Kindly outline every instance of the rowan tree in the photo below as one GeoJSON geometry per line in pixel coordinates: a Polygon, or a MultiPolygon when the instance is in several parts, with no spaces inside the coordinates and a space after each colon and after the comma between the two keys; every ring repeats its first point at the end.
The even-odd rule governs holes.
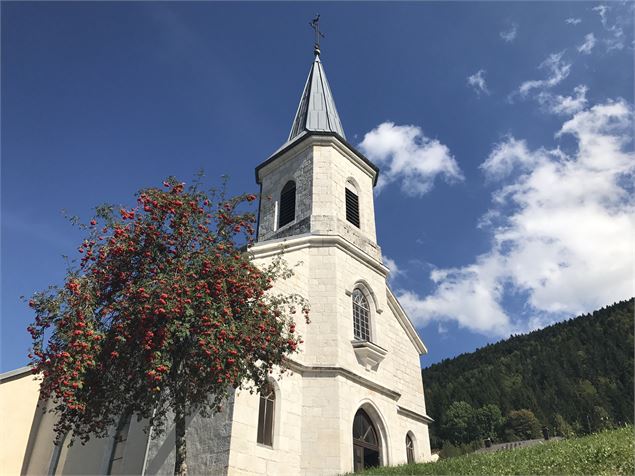
{"type": "Polygon", "coordinates": [[[35,294],[29,302],[37,317],[28,329],[34,341],[30,357],[34,373],[41,374],[41,397],[50,400],[58,421],[54,427],[59,439],[68,434],[84,443],[91,437],[105,437],[122,415],[132,415],[146,421],[154,436],[161,435],[172,418],[176,429],[175,474],[186,475],[186,417],[196,410],[206,416],[214,413],[235,388],[248,388],[252,391],[262,387],[274,366],[284,369],[285,356],[297,351],[301,340],[295,331],[294,316],[302,314],[308,322],[308,306],[301,296],[275,294],[271,288],[275,281],[291,275],[280,258],[265,267],[255,267],[248,251],[254,239],[254,214],[243,211],[256,195],[227,198],[224,192],[203,191],[198,183],[187,188],[175,179],[167,179],[163,187],[138,191],[136,206],[115,211],[113,207],[99,206],[95,217],[83,227],[88,235],[79,248],[80,262],[68,270],[64,285],[35,294]]]}

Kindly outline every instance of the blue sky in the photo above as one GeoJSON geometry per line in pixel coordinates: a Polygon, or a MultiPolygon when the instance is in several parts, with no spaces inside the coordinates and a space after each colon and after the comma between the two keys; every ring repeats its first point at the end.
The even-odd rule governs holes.
{"type": "Polygon", "coordinates": [[[383,169],[375,200],[378,240],[394,272],[390,281],[431,352],[421,360],[424,366],[517,333],[524,332],[633,295],[633,3],[556,2],[418,3],[114,3],[6,3],[2,4],[2,178],[2,331],[1,372],[24,365],[29,341],[25,328],[33,317],[19,298],[62,281],[66,264],[61,255],[74,256],[81,237],[60,211],[89,218],[93,207],[103,202],[128,204],[137,189],[158,184],[170,174],[188,181],[202,167],[212,183],[223,174],[230,175],[233,192],[257,191],[253,169],[285,142],[312,59],[312,32],[307,24],[317,11],[322,15],[322,58],[347,137],[383,169]]]}

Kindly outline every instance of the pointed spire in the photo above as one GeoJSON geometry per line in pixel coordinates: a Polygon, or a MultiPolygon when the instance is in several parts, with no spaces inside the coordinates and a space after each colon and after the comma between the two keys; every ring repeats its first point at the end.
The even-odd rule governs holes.
{"type": "Polygon", "coordinates": [[[315,57],[305,85],[288,140],[291,141],[305,131],[333,132],[345,138],[344,133],[335,104],[320,58],[319,47],[317,43],[314,51],[315,57]]]}

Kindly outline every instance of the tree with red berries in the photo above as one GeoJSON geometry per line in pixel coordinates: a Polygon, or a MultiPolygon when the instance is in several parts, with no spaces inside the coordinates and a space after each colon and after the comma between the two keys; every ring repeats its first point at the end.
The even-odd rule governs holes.
{"type": "Polygon", "coordinates": [[[186,189],[182,183],[169,178],[164,189],[152,188],[139,191],[135,208],[114,211],[113,207],[99,207],[90,225],[81,225],[89,234],[78,250],[83,255],[77,267],[68,270],[63,287],[52,287],[33,296],[29,303],[37,315],[29,330],[33,338],[31,361],[34,372],[42,375],[41,398],[50,400],[57,419],[55,430],[59,438],[68,433],[83,443],[92,437],[105,437],[122,415],[133,415],[147,421],[153,435],[161,435],[171,417],[176,429],[175,475],[187,475],[185,418],[195,410],[207,416],[214,413],[235,388],[261,389],[273,367],[284,368],[285,357],[297,350],[301,340],[295,331],[294,316],[300,310],[308,321],[308,306],[301,296],[275,294],[271,288],[275,280],[291,275],[280,258],[265,267],[255,267],[248,252],[254,238],[254,215],[243,209],[257,198],[251,194],[226,199],[224,192],[202,191],[198,183],[186,189]]]}

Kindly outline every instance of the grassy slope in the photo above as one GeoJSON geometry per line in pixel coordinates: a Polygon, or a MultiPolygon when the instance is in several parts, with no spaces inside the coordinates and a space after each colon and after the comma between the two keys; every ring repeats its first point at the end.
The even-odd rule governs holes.
{"type": "Polygon", "coordinates": [[[362,474],[367,475],[550,475],[635,475],[635,441],[633,426],[574,439],[547,443],[528,448],[485,454],[472,454],[444,460],[434,463],[407,465],[369,470],[362,474]]]}

